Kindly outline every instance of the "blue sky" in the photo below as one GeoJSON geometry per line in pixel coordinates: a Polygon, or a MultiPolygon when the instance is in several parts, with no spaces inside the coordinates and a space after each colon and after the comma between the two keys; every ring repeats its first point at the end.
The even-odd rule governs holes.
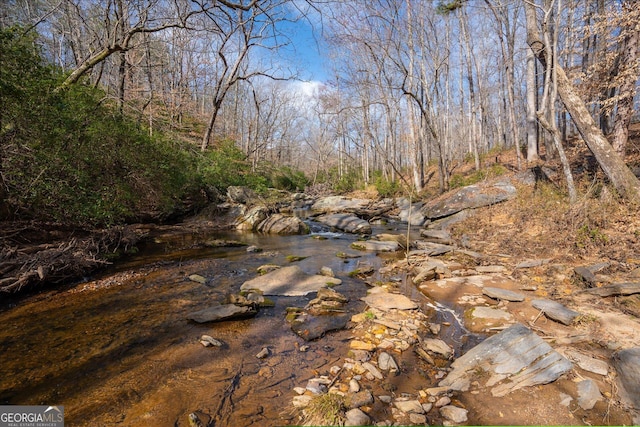
{"type": "Polygon", "coordinates": [[[314,21],[303,17],[294,22],[290,22],[282,23],[281,29],[289,38],[293,46],[291,46],[281,52],[287,61],[300,69],[301,73],[300,77],[304,80],[325,81],[329,79],[329,74],[325,60],[321,51],[321,45],[320,34],[314,34],[314,21]]]}

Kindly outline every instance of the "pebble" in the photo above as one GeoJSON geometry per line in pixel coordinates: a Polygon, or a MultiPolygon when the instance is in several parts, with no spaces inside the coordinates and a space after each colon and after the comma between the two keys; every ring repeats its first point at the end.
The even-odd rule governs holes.
{"type": "Polygon", "coordinates": [[[350,396],[351,408],[358,408],[364,406],[370,405],[374,402],[374,398],[370,390],[365,390],[353,394],[350,396]]]}
{"type": "Polygon", "coordinates": [[[293,401],[293,406],[297,408],[304,408],[308,406],[313,398],[312,396],[306,395],[301,395],[297,396],[294,396],[293,401]]]}
{"type": "Polygon", "coordinates": [[[468,410],[452,405],[448,405],[440,408],[440,413],[445,419],[457,424],[465,423],[468,419],[468,410]]]}
{"type": "Polygon", "coordinates": [[[374,366],[370,363],[366,362],[361,365],[375,378],[381,380],[383,379],[383,376],[381,372],[374,366]]]}
{"type": "Polygon", "coordinates": [[[375,350],[376,346],[372,343],[358,340],[352,340],[350,343],[350,348],[353,349],[360,350],[371,351],[375,350]]]}
{"type": "Polygon", "coordinates": [[[405,401],[399,400],[395,400],[394,404],[396,408],[405,413],[408,414],[412,413],[421,414],[425,413],[424,409],[421,404],[418,400],[409,400],[405,401]]]}
{"type": "Polygon", "coordinates": [[[447,396],[443,396],[435,402],[435,406],[437,407],[441,407],[449,405],[451,403],[451,399],[447,396]]]}
{"type": "Polygon", "coordinates": [[[213,346],[220,347],[224,344],[223,343],[216,339],[208,335],[202,335],[200,339],[200,342],[203,346],[208,347],[213,346]]]}
{"type": "Polygon", "coordinates": [[[385,371],[389,371],[393,373],[399,372],[399,367],[397,363],[393,357],[389,354],[385,352],[381,352],[378,358],[378,366],[381,370],[385,371]]]}
{"type": "Polygon", "coordinates": [[[345,426],[365,426],[370,424],[370,417],[360,409],[355,408],[346,412],[345,416],[346,418],[345,426]]]}
{"type": "Polygon", "coordinates": [[[268,348],[264,347],[257,355],[256,353],[256,358],[263,359],[269,356],[270,354],[270,352],[268,348]]]}
{"type": "Polygon", "coordinates": [[[361,388],[360,385],[356,379],[351,379],[349,383],[349,392],[351,393],[355,393],[359,392],[361,388]]]}

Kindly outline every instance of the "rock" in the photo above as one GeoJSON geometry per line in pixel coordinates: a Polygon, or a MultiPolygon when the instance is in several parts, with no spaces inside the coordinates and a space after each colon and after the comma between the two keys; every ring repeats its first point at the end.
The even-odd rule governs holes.
{"type": "Polygon", "coordinates": [[[393,252],[397,251],[401,249],[401,245],[397,242],[393,241],[380,241],[368,240],[366,241],[359,241],[351,243],[351,247],[355,249],[376,252],[393,252]]]}
{"type": "Polygon", "coordinates": [[[247,212],[236,220],[234,224],[235,228],[239,230],[254,231],[257,229],[258,225],[267,219],[269,214],[269,210],[264,206],[257,206],[252,208],[247,212]]]}
{"type": "Polygon", "coordinates": [[[449,405],[451,402],[451,398],[447,396],[443,396],[437,400],[434,405],[436,407],[441,407],[449,405]]]}
{"type": "Polygon", "coordinates": [[[413,242],[412,247],[416,248],[410,252],[409,256],[415,255],[419,255],[436,256],[442,255],[452,251],[456,249],[454,246],[418,240],[413,242]]]}
{"type": "Polygon", "coordinates": [[[596,402],[603,399],[601,394],[595,381],[591,379],[585,379],[587,380],[580,381],[577,385],[578,396],[577,400],[578,404],[582,409],[586,410],[590,410],[595,406],[596,402]]]}
{"type": "Polygon", "coordinates": [[[455,390],[465,390],[469,385],[471,380],[478,371],[485,373],[478,381],[485,381],[487,387],[493,387],[491,391],[492,395],[499,397],[524,387],[552,382],[573,368],[571,362],[554,350],[536,334],[521,324],[515,324],[507,329],[488,338],[454,361],[451,365],[452,371],[439,383],[439,387],[450,387],[455,390]]]}
{"type": "Polygon", "coordinates": [[[278,269],[282,267],[281,266],[273,264],[266,264],[257,268],[257,272],[262,275],[278,269]]]}
{"type": "Polygon", "coordinates": [[[359,350],[372,351],[376,349],[376,348],[375,344],[358,340],[352,340],[350,343],[350,348],[352,349],[359,350]]]}
{"type": "Polygon", "coordinates": [[[293,398],[293,405],[294,407],[299,409],[306,408],[310,404],[313,399],[313,397],[309,395],[298,395],[293,398]]]}
{"type": "Polygon", "coordinates": [[[367,199],[355,199],[342,196],[328,196],[318,200],[312,205],[311,209],[316,212],[321,212],[325,213],[334,212],[349,212],[356,210],[364,209],[371,204],[371,200],[367,199]]]}
{"type": "Polygon", "coordinates": [[[310,230],[308,225],[301,220],[300,218],[292,216],[288,216],[281,214],[274,214],[262,222],[256,227],[256,231],[269,234],[292,235],[309,234],[310,230]]]}
{"type": "Polygon", "coordinates": [[[561,304],[552,300],[538,299],[531,302],[532,306],[537,309],[543,311],[546,316],[553,320],[555,320],[565,325],[571,325],[573,321],[580,314],[577,312],[567,308],[561,304]]]}
{"type": "Polygon", "coordinates": [[[189,314],[187,318],[198,323],[215,322],[250,317],[257,315],[257,311],[254,307],[248,306],[239,306],[232,304],[221,305],[212,307],[189,314]]]}
{"type": "Polygon", "coordinates": [[[358,381],[357,380],[352,378],[349,382],[349,392],[352,393],[358,393],[361,389],[361,387],[358,381]]]}
{"type": "Polygon", "coordinates": [[[345,413],[346,420],[344,426],[366,426],[370,425],[371,421],[369,416],[360,409],[355,408],[350,410],[345,413]]]}
{"type": "Polygon", "coordinates": [[[383,376],[382,374],[375,366],[368,362],[366,362],[362,363],[362,365],[373,377],[379,380],[383,380],[383,376]]]}
{"type": "Polygon", "coordinates": [[[399,373],[399,367],[397,363],[393,357],[389,354],[385,352],[381,352],[378,357],[378,366],[381,370],[385,371],[389,371],[392,373],[399,373]]]}
{"type": "Polygon", "coordinates": [[[472,185],[456,190],[451,191],[425,204],[421,211],[424,216],[429,219],[436,219],[446,217],[457,213],[464,210],[477,208],[491,205],[514,198],[517,192],[515,187],[509,182],[503,180],[486,185],[472,185]]]}
{"type": "Polygon", "coordinates": [[[363,390],[365,391],[356,392],[350,396],[350,408],[358,408],[369,405],[373,404],[374,398],[370,390],[363,390]]]}
{"type": "Polygon", "coordinates": [[[475,307],[470,310],[470,315],[475,318],[481,319],[502,320],[510,320],[514,317],[511,314],[503,310],[488,307],[481,306],[475,307]]]}
{"type": "Polygon", "coordinates": [[[219,347],[223,346],[223,343],[208,335],[202,335],[200,339],[200,343],[204,346],[207,347],[214,346],[219,347]]]}
{"type": "Polygon", "coordinates": [[[421,414],[416,414],[413,413],[409,414],[409,419],[412,425],[426,425],[427,421],[427,417],[425,415],[421,414]]]}
{"type": "Polygon", "coordinates": [[[230,202],[235,203],[246,204],[250,201],[255,199],[256,195],[254,191],[247,187],[239,186],[231,186],[227,188],[227,197],[230,202]]]}
{"type": "Polygon", "coordinates": [[[321,300],[328,301],[334,301],[342,303],[346,303],[350,300],[348,298],[334,290],[329,288],[320,288],[317,292],[317,298],[321,300]]]}
{"type": "Polygon", "coordinates": [[[614,354],[613,359],[614,364],[619,380],[620,384],[626,393],[626,397],[635,409],[640,410],[640,346],[632,348],[621,350],[614,354]]]}
{"type": "Polygon", "coordinates": [[[335,277],[335,275],[333,271],[330,267],[324,266],[320,269],[319,273],[320,275],[328,277],[335,277]]]}
{"type": "Polygon", "coordinates": [[[425,338],[422,342],[422,347],[426,350],[440,355],[448,359],[453,353],[453,349],[445,342],[443,340],[430,338],[425,338]]]}
{"type": "Polygon", "coordinates": [[[552,260],[550,259],[537,259],[533,260],[529,260],[523,261],[519,263],[515,266],[516,269],[527,268],[531,268],[541,266],[547,264],[552,260]]]}
{"type": "Polygon", "coordinates": [[[525,300],[525,296],[521,293],[499,288],[491,287],[484,287],[482,291],[483,294],[491,298],[515,302],[520,302],[525,300]]]}
{"type": "Polygon", "coordinates": [[[383,292],[381,293],[370,294],[360,299],[370,306],[369,307],[384,311],[388,311],[392,309],[405,310],[410,310],[418,308],[418,305],[405,296],[400,294],[396,294],[383,292]]]}
{"type": "Polygon", "coordinates": [[[200,275],[196,274],[191,274],[193,275],[188,276],[189,280],[202,284],[206,284],[207,280],[206,278],[200,275]]]}
{"type": "Polygon", "coordinates": [[[420,226],[424,223],[426,219],[422,213],[421,214],[422,203],[411,203],[409,199],[405,198],[401,198],[396,201],[396,204],[399,210],[398,216],[400,221],[409,223],[415,226],[420,226]]]}
{"type": "Polygon", "coordinates": [[[240,289],[243,291],[256,290],[261,291],[263,295],[302,296],[312,292],[316,292],[320,289],[325,287],[329,284],[336,285],[343,283],[340,279],[317,275],[310,275],[304,272],[297,266],[289,266],[277,269],[266,274],[244,282],[240,289]]]}
{"type": "Polygon", "coordinates": [[[608,375],[609,367],[607,362],[597,359],[588,356],[573,350],[565,350],[565,356],[576,363],[581,369],[604,376],[608,375]]]}
{"type": "Polygon", "coordinates": [[[588,284],[588,286],[595,286],[597,282],[597,280],[593,272],[588,268],[584,266],[579,266],[574,269],[575,274],[582,280],[588,284]]]}
{"type": "Polygon", "coordinates": [[[450,234],[447,230],[441,229],[424,229],[420,231],[420,236],[424,238],[426,241],[436,243],[448,245],[452,245],[454,242],[450,234]]]}
{"type": "Polygon", "coordinates": [[[258,253],[263,251],[262,249],[254,245],[253,245],[246,247],[246,252],[251,253],[258,253]]]}
{"type": "Polygon", "coordinates": [[[371,234],[372,231],[371,226],[368,221],[361,219],[354,215],[346,214],[337,214],[332,214],[322,215],[316,218],[316,221],[341,231],[354,234],[371,234]]]}
{"type": "Polygon", "coordinates": [[[257,355],[256,353],[256,358],[261,359],[263,359],[269,356],[270,355],[270,351],[267,347],[263,347],[259,353],[257,355]]]}
{"type": "Polygon", "coordinates": [[[604,286],[597,288],[593,288],[585,290],[584,292],[604,297],[621,295],[623,296],[635,294],[640,293],[640,282],[636,282],[634,283],[631,282],[627,283],[616,283],[609,285],[604,286]]]}
{"type": "Polygon", "coordinates": [[[323,379],[318,378],[314,378],[309,380],[306,386],[306,390],[307,390],[314,394],[319,395],[327,393],[328,389],[327,386],[327,382],[323,379]]]}
{"type": "Polygon", "coordinates": [[[399,409],[399,410],[407,414],[413,413],[420,414],[424,414],[424,409],[419,400],[397,400],[392,403],[399,409]]]}
{"type": "Polygon", "coordinates": [[[455,424],[460,424],[465,423],[468,419],[468,410],[452,405],[448,405],[440,408],[440,413],[442,417],[451,422],[455,424]]]}
{"type": "Polygon", "coordinates": [[[311,341],[319,338],[323,336],[328,332],[343,329],[347,326],[350,316],[346,314],[327,314],[318,316],[306,315],[298,318],[291,324],[291,330],[306,341],[311,341]]]}
{"type": "Polygon", "coordinates": [[[505,267],[501,265],[490,265],[488,266],[476,266],[474,269],[479,273],[484,274],[499,273],[503,273],[507,271],[506,267],[505,267]]]}

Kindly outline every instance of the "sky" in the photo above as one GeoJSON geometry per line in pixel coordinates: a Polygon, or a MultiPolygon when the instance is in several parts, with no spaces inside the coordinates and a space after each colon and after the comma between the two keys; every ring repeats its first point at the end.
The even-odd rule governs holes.
{"type": "Polygon", "coordinates": [[[289,38],[292,45],[283,51],[282,54],[286,60],[300,69],[300,79],[307,81],[327,81],[329,77],[328,65],[325,60],[322,51],[320,36],[318,32],[314,33],[314,25],[318,25],[312,17],[308,19],[303,17],[295,22],[290,22],[284,23],[282,30],[289,38]]]}

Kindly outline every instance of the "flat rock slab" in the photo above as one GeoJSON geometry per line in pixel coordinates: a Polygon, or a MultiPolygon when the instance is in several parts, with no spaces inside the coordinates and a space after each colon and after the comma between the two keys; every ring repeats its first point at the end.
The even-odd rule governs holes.
{"type": "Polygon", "coordinates": [[[354,215],[343,213],[322,215],[316,218],[316,221],[341,231],[354,234],[371,234],[372,232],[371,226],[368,221],[361,219],[354,215]]]}
{"type": "Polygon", "coordinates": [[[421,237],[430,242],[443,244],[450,245],[454,243],[450,233],[446,230],[440,229],[423,229],[420,233],[421,237]]]}
{"type": "Polygon", "coordinates": [[[454,246],[431,242],[418,240],[414,242],[412,246],[417,249],[409,254],[422,254],[430,256],[436,256],[445,254],[452,251],[456,249],[454,246]]]}
{"type": "Polygon", "coordinates": [[[452,371],[439,383],[439,387],[447,387],[451,389],[464,391],[468,389],[472,380],[483,382],[486,387],[492,387],[491,392],[493,396],[499,397],[524,387],[548,383],[554,381],[572,369],[571,362],[554,350],[536,334],[521,324],[516,324],[484,341],[470,350],[451,364],[452,371]],[[477,372],[483,372],[483,376],[476,378],[477,372]]]}
{"type": "Polygon", "coordinates": [[[482,291],[485,296],[496,299],[509,301],[514,302],[520,302],[525,300],[524,294],[518,292],[512,291],[505,289],[493,287],[484,287],[482,291]]]}
{"type": "Polygon", "coordinates": [[[597,295],[604,297],[613,296],[617,296],[621,295],[623,296],[635,294],[640,293],[640,282],[628,282],[626,283],[616,283],[596,288],[587,289],[585,292],[592,294],[597,295]]]}
{"type": "Polygon", "coordinates": [[[537,267],[548,264],[551,260],[550,258],[546,259],[540,259],[526,260],[519,263],[515,266],[516,269],[525,268],[530,268],[537,267]]]}
{"type": "Polygon", "coordinates": [[[340,330],[345,328],[351,316],[344,314],[338,315],[305,316],[304,320],[294,322],[291,326],[291,330],[306,341],[314,340],[323,336],[328,332],[336,330],[340,330]]]}
{"type": "Polygon", "coordinates": [[[510,320],[514,317],[511,314],[503,310],[487,307],[482,306],[478,306],[470,310],[470,315],[475,318],[483,319],[506,320],[510,320]]]}
{"type": "Polygon", "coordinates": [[[256,290],[260,291],[265,295],[288,296],[303,296],[330,285],[338,285],[342,283],[340,279],[319,275],[311,275],[304,272],[299,267],[294,265],[281,268],[268,273],[245,282],[241,287],[241,291],[256,290]]]}
{"type": "Polygon", "coordinates": [[[299,218],[292,216],[288,216],[281,214],[274,214],[262,222],[257,227],[257,231],[270,234],[289,235],[296,235],[309,234],[310,230],[308,225],[299,218]]]}
{"type": "Polygon", "coordinates": [[[501,181],[488,185],[472,185],[456,190],[449,192],[438,198],[424,205],[421,212],[427,219],[436,219],[446,217],[467,209],[473,209],[491,205],[508,200],[516,196],[516,189],[510,182],[501,181]]]}
{"type": "Polygon", "coordinates": [[[613,358],[615,367],[618,374],[619,380],[626,393],[627,398],[636,409],[640,409],[640,346],[619,351],[615,353],[613,358]]]}
{"type": "Polygon", "coordinates": [[[368,304],[372,308],[378,309],[384,311],[388,311],[392,309],[407,310],[416,309],[418,305],[405,296],[400,294],[396,294],[384,292],[371,294],[360,299],[368,304]]]}
{"type": "Polygon", "coordinates": [[[189,314],[187,318],[195,322],[200,323],[216,322],[256,316],[257,312],[253,307],[247,306],[239,306],[232,304],[226,304],[212,307],[189,314]]]}
{"type": "Polygon", "coordinates": [[[609,364],[602,360],[596,359],[576,351],[570,350],[565,350],[564,353],[566,357],[567,357],[575,363],[582,369],[599,375],[606,376],[609,370],[609,364]]]}
{"type": "Polygon", "coordinates": [[[401,249],[400,243],[393,241],[380,241],[368,240],[366,241],[359,241],[351,243],[351,247],[355,249],[368,251],[379,252],[393,252],[397,251],[401,249]]]}
{"type": "Polygon", "coordinates": [[[543,299],[532,300],[532,306],[537,309],[543,311],[546,316],[551,319],[559,322],[565,325],[571,325],[573,321],[580,313],[570,309],[555,301],[543,299]]]}

